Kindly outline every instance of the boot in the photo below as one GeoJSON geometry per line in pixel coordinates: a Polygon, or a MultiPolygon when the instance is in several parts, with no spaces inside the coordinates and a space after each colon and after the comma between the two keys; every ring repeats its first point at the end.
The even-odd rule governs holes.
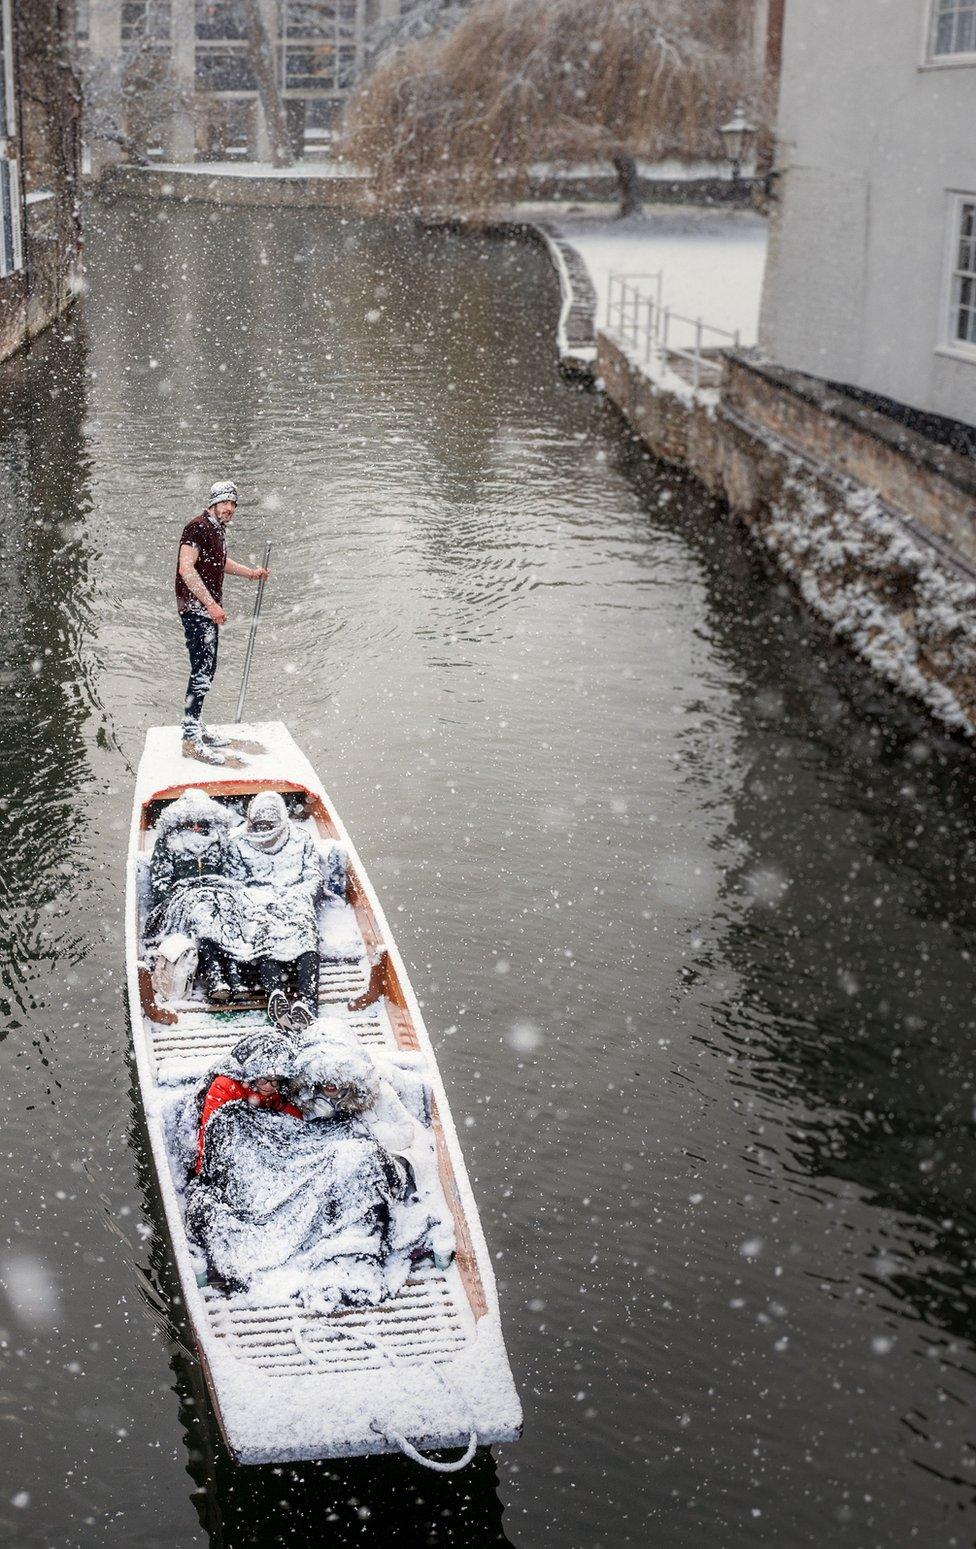
{"type": "Polygon", "coordinates": [[[289,1018],[292,1029],[299,1032],[304,1032],[316,1019],[315,1013],[303,1000],[295,1000],[290,1009],[289,1018]]]}
{"type": "Polygon", "coordinates": [[[207,727],[203,727],[201,733],[201,740],[207,747],[220,749],[225,748],[231,745],[228,739],[225,738],[217,731],[207,727]]]}
{"type": "Polygon", "coordinates": [[[274,989],[270,994],[267,1005],[268,1016],[272,1023],[280,1030],[287,1032],[294,1031],[290,1016],[289,1004],[285,993],[280,987],[274,989]]]}
{"type": "Polygon", "coordinates": [[[197,741],[183,740],[181,750],[183,758],[196,760],[210,765],[221,766],[226,763],[225,757],[216,748],[207,746],[203,740],[197,741]]]}
{"type": "Polygon", "coordinates": [[[246,996],[247,990],[242,978],[239,963],[232,957],[227,957],[227,964],[226,979],[230,992],[230,998],[236,1000],[246,996]]]}
{"type": "Polygon", "coordinates": [[[228,1000],[231,992],[217,953],[211,950],[201,954],[200,972],[206,999],[212,1003],[222,1003],[228,1000]]]}

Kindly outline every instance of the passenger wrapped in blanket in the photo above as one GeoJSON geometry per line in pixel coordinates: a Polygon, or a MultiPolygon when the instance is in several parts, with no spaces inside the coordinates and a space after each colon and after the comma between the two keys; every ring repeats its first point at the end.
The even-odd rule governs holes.
{"type": "MultiPolygon", "coordinates": [[[[209,1280],[227,1290],[247,1289],[253,1299],[278,1301],[295,1295],[311,1310],[328,1311],[340,1305],[374,1305],[396,1294],[406,1280],[414,1258],[443,1235],[446,1210],[437,1176],[433,1136],[411,1116],[391,1085],[341,1021],[319,1021],[294,1051],[288,1095],[291,1112],[273,1111],[248,1099],[226,1102],[205,1123],[200,1171],[187,1186],[185,1205],[188,1233],[205,1255],[209,1280]]],[[[214,1075],[188,1101],[182,1128],[186,1141],[214,1075]]],[[[226,1075],[237,1062],[233,1058],[221,1068],[226,1075]]]]}

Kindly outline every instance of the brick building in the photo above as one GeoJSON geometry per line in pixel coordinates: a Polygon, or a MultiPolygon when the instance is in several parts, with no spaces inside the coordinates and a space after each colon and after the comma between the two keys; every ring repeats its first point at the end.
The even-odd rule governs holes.
{"type": "Polygon", "coordinates": [[[69,306],[78,286],[81,238],[78,205],[81,103],[80,88],[67,56],[73,28],[72,7],[64,0],[35,0],[15,8],[12,0],[0,0],[0,335],[0,358],[4,358],[48,325],[69,306]]]}

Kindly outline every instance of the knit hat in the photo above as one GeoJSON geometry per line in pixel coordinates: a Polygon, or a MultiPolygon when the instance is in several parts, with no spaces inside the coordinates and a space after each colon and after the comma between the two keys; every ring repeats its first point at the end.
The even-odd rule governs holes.
{"type": "Polygon", "coordinates": [[[155,826],[157,841],[173,832],[197,823],[210,829],[229,829],[233,823],[234,813],[198,788],[187,788],[180,797],[169,803],[160,814],[155,826]]]}
{"type": "Polygon", "coordinates": [[[378,1072],[370,1056],[357,1041],[349,1043],[345,1028],[340,1027],[340,1036],[330,1038],[331,1022],[325,1019],[315,1024],[316,1040],[307,1044],[297,1052],[294,1079],[297,1090],[296,1102],[303,1111],[318,1116],[328,1116],[321,1112],[320,1104],[323,1096],[327,1107],[338,1113],[357,1114],[373,1107],[379,1092],[378,1072]]]}
{"type": "Polygon", "coordinates": [[[245,1082],[265,1078],[292,1079],[295,1072],[294,1052],[289,1042],[280,1035],[268,1030],[261,1030],[242,1038],[232,1050],[232,1059],[238,1062],[245,1082]]]}
{"type": "Polygon", "coordinates": [[[215,482],[211,487],[209,503],[211,506],[222,501],[233,501],[236,506],[238,502],[238,493],[237,486],[229,480],[215,482]]]}

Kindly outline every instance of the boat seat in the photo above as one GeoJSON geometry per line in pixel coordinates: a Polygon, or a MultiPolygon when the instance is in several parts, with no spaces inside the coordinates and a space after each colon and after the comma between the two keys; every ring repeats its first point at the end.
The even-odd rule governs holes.
{"type": "Polygon", "coordinates": [[[318,947],[320,959],[327,962],[347,962],[358,961],[365,957],[365,946],[354,909],[342,899],[327,897],[319,903],[317,910],[318,928],[318,947]]]}

